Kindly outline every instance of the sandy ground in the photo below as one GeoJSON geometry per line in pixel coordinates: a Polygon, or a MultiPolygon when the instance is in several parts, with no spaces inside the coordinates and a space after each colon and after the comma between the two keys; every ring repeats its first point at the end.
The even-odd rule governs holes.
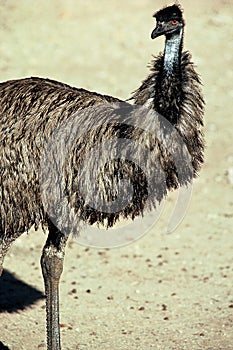
{"type": "MultiPolygon", "coordinates": [[[[198,179],[194,183],[191,202],[186,216],[178,228],[170,235],[165,234],[165,229],[174,204],[175,195],[169,197],[160,219],[143,238],[123,248],[107,250],[88,249],[71,240],[66,252],[65,266],[60,287],[61,302],[62,346],[64,350],[107,349],[216,350],[233,350],[233,242],[232,229],[233,208],[232,187],[233,183],[232,116],[233,79],[232,62],[233,45],[232,16],[233,5],[231,1],[215,0],[181,1],[184,8],[187,23],[185,45],[192,53],[203,81],[206,104],[205,126],[206,146],[205,164],[198,179]]],[[[152,54],[157,54],[163,47],[163,39],[151,41],[149,35],[154,23],[151,14],[166,3],[158,0],[131,1],[115,0],[86,1],[80,0],[32,1],[1,0],[0,47],[0,71],[1,81],[33,75],[51,78],[125,99],[147,74],[147,66],[152,54]]],[[[46,236],[40,231],[21,236],[15,243],[5,260],[5,272],[0,289],[0,349],[25,350],[45,348],[45,317],[43,287],[39,259],[46,236]]]]}

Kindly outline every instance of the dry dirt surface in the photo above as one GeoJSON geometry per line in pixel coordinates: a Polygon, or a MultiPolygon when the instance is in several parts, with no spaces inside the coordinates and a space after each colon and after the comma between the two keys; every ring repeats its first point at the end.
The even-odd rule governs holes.
{"type": "MultiPolygon", "coordinates": [[[[181,1],[186,18],[185,47],[191,51],[204,85],[203,89],[206,101],[205,126],[206,144],[205,163],[198,179],[194,182],[191,201],[185,217],[177,229],[169,235],[165,232],[169,216],[173,209],[176,196],[175,192],[168,198],[160,218],[144,237],[122,248],[110,249],[95,249],[82,246],[71,240],[66,250],[65,265],[60,288],[62,350],[157,349],[166,350],[233,350],[233,199],[232,195],[233,177],[232,75],[233,51],[232,1],[216,0],[181,1]]],[[[163,49],[164,38],[151,41],[150,33],[154,25],[153,12],[168,3],[161,0],[136,0],[132,1],[114,0],[87,1],[81,0],[19,0],[0,0],[0,65],[1,81],[29,76],[49,77],[78,87],[82,87],[126,99],[148,73],[147,65],[152,56],[163,49]]],[[[5,271],[0,289],[0,349],[20,350],[45,349],[45,309],[44,290],[40,267],[40,255],[46,236],[41,230],[20,236],[5,259],[5,271]]]]}

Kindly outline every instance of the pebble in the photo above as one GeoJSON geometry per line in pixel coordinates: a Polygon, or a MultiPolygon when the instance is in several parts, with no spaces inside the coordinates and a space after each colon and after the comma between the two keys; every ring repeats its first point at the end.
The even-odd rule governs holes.
{"type": "Polygon", "coordinates": [[[146,308],[142,306],[137,309],[140,311],[144,311],[145,309],[146,308]]]}

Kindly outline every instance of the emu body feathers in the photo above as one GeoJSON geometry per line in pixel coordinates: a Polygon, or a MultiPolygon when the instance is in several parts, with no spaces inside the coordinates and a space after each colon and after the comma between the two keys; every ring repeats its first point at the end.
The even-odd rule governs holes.
{"type": "MultiPolygon", "coordinates": [[[[64,125],[70,121],[74,124],[72,128],[76,127],[76,139],[66,163],[65,181],[66,185],[64,189],[70,203],[80,218],[89,223],[98,223],[112,226],[120,217],[129,218],[142,214],[144,208],[154,208],[166,194],[168,190],[187,183],[195,176],[203,160],[203,145],[201,129],[202,121],[201,116],[203,107],[199,87],[199,79],[190,60],[190,56],[187,52],[182,55],[182,100],[179,120],[174,129],[165,128],[163,133],[169,132],[169,143],[161,130],[162,119],[153,110],[153,101],[148,109],[148,102],[155,98],[154,86],[162,65],[162,55],[153,62],[151,74],[133,95],[134,103],[146,107],[136,108],[116,98],[105,96],[46,79],[32,78],[0,83],[1,142],[1,190],[0,194],[1,210],[0,232],[9,237],[14,232],[19,234],[29,230],[31,226],[47,225],[47,206],[46,211],[41,196],[41,163],[45,149],[52,140],[57,143],[61,140],[70,138],[64,125]],[[81,166],[86,153],[90,154],[91,149],[107,140],[112,140],[112,148],[121,138],[134,141],[134,146],[130,151],[135,154],[135,164],[116,159],[108,164],[102,151],[98,170],[101,174],[92,174],[89,180],[85,176],[82,185],[86,195],[93,194],[93,179],[101,178],[103,186],[96,190],[107,204],[114,191],[114,184],[119,178],[126,177],[131,181],[134,191],[132,200],[123,208],[114,212],[102,211],[91,207],[80,194],[77,184],[81,166]],[[174,164],[172,147],[182,154],[184,144],[187,148],[193,169],[179,163],[180,170],[174,164]],[[142,149],[137,145],[144,145],[147,151],[147,159],[143,159],[147,174],[143,175],[137,164],[142,149]],[[148,198],[148,180],[152,181],[154,190],[148,198]],[[59,128],[59,140],[52,133],[59,128]],[[147,125],[150,120],[151,126],[147,125]]],[[[48,193],[52,197],[46,197],[48,206],[53,207],[52,217],[55,221],[62,217],[59,207],[60,194],[52,195],[52,180],[46,184],[48,193]],[[58,202],[50,203],[52,198],[56,198],[58,202]]],[[[42,167],[48,180],[50,171],[56,177],[56,163],[53,167],[42,167]]],[[[62,223],[62,228],[75,234],[73,225],[65,227],[62,223]]],[[[62,149],[53,149],[53,156],[58,158],[62,149]]],[[[127,159],[127,149],[121,149],[120,155],[127,159]]],[[[184,161],[186,156],[179,154],[180,159],[184,161]]],[[[93,167],[90,163],[89,171],[93,171],[93,167]]],[[[68,216],[64,220],[68,220],[68,216]]]]}

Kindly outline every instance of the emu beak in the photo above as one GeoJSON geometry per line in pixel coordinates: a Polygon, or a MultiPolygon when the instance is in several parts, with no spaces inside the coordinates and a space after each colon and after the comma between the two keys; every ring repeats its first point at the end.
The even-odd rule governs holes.
{"type": "Polygon", "coordinates": [[[152,39],[154,39],[160,36],[165,34],[167,29],[167,26],[164,24],[160,24],[162,23],[158,24],[157,24],[156,28],[152,31],[151,36],[152,39]]]}

